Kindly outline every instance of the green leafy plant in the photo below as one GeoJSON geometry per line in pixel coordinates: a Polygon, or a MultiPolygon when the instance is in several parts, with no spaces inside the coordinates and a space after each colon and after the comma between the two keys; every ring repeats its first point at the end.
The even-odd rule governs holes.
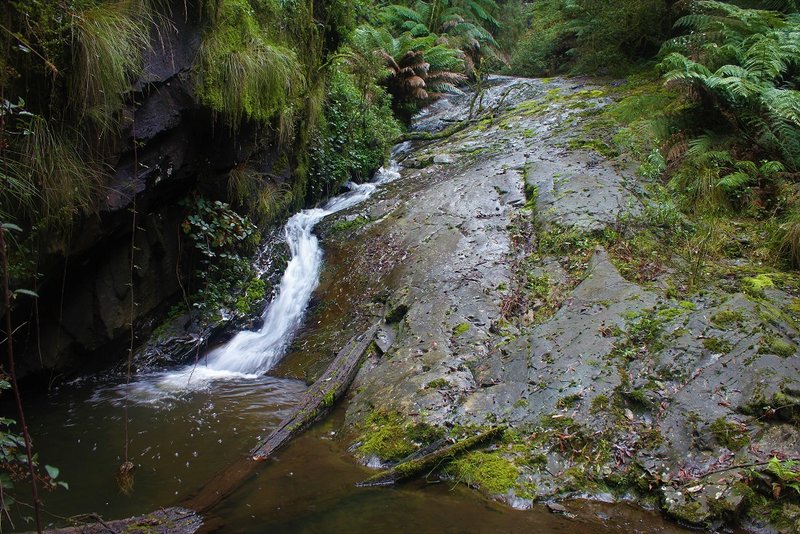
{"type": "Polygon", "coordinates": [[[776,478],[781,486],[793,490],[796,494],[800,495],[800,461],[790,459],[784,460],[780,460],[776,457],[772,457],[768,462],[766,470],[776,478]]]}
{"type": "Polygon", "coordinates": [[[531,4],[529,14],[529,31],[520,40],[517,47],[513,50],[511,63],[513,72],[526,75],[549,75],[570,70],[582,72],[595,72],[599,70],[616,71],[642,59],[646,59],[655,55],[663,37],[668,34],[670,17],[669,2],[662,0],[624,0],[613,2],[598,0],[542,0],[531,4]]]}
{"type": "MultiPolygon", "coordinates": [[[[214,320],[222,307],[235,308],[237,303],[236,295],[241,292],[243,285],[252,278],[250,263],[247,259],[247,254],[253,251],[258,239],[256,228],[246,219],[230,209],[229,205],[220,201],[212,201],[197,196],[188,206],[191,210],[182,224],[182,230],[192,241],[199,256],[199,267],[194,271],[200,285],[192,297],[193,306],[198,309],[204,318],[214,320]]],[[[242,307],[246,306],[247,294],[242,307]]]]}
{"type": "Polygon", "coordinates": [[[439,41],[450,47],[459,49],[465,54],[467,74],[473,75],[484,57],[496,57],[498,45],[493,35],[499,30],[500,23],[493,15],[500,10],[494,0],[436,0],[432,2],[418,0],[410,4],[393,4],[382,8],[380,16],[383,25],[394,30],[396,34],[407,32],[414,37],[438,36],[439,41]]]}
{"type": "Polygon", "coordinates": [[[422,104],[439,93],[456,91],[455,85],[465,79],[464,70],[464,61],[459,50],[437,43],[437,36],[432,34],[422,37],[415,37],[407,32],[395,38],[387,29],[379,29],[369,26],[362,26],[356,29],[352,38],[352,49],[359,55],[376,55],[384,60],[385,69],[381,82],[392,96],[394,109],[406,118],[422,104]]]}
{"type": "Polygon", "coordinates": [[[312,163],[310,174],[313,179],[314,192],[319,195],[334,191],[348,180],[361,181],[367,180],[385,162],[391,146],[401,131],[392,114],[389,97],[383,88],[376,86],[374,81],[368,85],[366,94],[358,85],[357,77],[340,68],[333,71],[330,78],[327,103],[322,121],[316,134],[316,142],[312,143],[311,158],[312,163]]]}

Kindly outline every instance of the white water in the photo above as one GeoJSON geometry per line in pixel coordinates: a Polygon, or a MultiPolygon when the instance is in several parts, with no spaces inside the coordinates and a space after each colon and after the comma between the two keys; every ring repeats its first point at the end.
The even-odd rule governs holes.
{"type": "Polygon", "coordinates": [[[316,236],[311,232],[317,223],[329,215],[356,205],[370,197],[378,186],[399,177],[398,166],[393,159],[388,168],[380,168],[372,182],[363,184],[348,184],[350,191],[330,200],[321,207],[301,211],[289,219],[284,230],[290,253],[290,260],[281,280],[277,295],[262,313],[263,325],[258,331],[240,331],[226,344],[211,351],[195,364],[172,371],[148,376],[130,385],[130,399],[142,402],[154,402],[181,391],[200,388],[215,380],[226,379],[250,379],[258,377],[274,366],[283,356],[302,322],[312,294],[318,284],[323,254],[316,236]]]}

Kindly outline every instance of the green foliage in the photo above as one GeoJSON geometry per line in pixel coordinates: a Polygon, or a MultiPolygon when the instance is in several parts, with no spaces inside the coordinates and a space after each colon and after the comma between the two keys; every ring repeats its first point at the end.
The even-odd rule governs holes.
{"type": "Polygon", "coordinates": [[[710,424],[710,430],[720,444],[733,452],[740,449],[749,443],[749,435],[748,437],[746,426],[741,424],[731,422],[723,418],[719,418],[710,424]]]}
{"type": "Polygon", "coordinates": [[[761,219],[778,216],[771,243],[775,256],[794,266],[800,265],[800,226],[797,222],[797,172],[800,168],[800,93],[796,88],[800,80],[800,18],[796,6],[783,2],[750,2],[767,9],[752,9],[729,3],[709,0],[692,3],[690,12],[676,22],[676,28],[683,34],[666,42],[662,48],[664,79],[669,85],[681,88],[692,106],[687,107],[678,119],[682,132],[667,137],[667,163],[672,172],[670,187],[686,197],[688,207],[699,212],[738,213],[761,219]]]}
{"type": "Polygon", "coordinates": [[[435,0],[431,2],[417,0],[410,5],[392,4],[381,9],[380,17],[382,24],[391,30],[397,35],[406,32],[415,38],[433,36],[438,38],[438,42],[462,51],[467,62],[467,71],[471,76],[485,57],[495,57],[498,45],[493,35],[499,28],[500,24],[494,15],[500,10],[494,0],[435,0]]]}
{"type": "Polygon", "coordinates": [[[734,324],[739,322],[743,320],[743,316],[740,312],[732,310],[722,310],[711,317],[711,321],[718,326],[723,328],[727,328],[734,324]]]}
{"type": "Polygon", "coordinates": [[[141,70],[141,53],[150,43],[150,28],[156,23],[147,0],[117,0],[96,4],[75,13],[71,27],[73,43],[71,47],[72,58],[69,80],[69,102],[79,118],[90,121],[98,138],[103,139],[120,128],[120,113],[126,95],[131,89],[130,78],[141,70]]]}
{"type": "Polygon", "coordinates": [[[244,208],[247,214],[258,224],[268,224],[288,211],[293,204],[294,196],[292,189],[285,183],[278,183],[268,175],[257,172],[243,162],[228,173],[228,197],[235,206],[244,208]]]}
{"type": "Polygon", "coordinates": [[[775,238],[776,248],[779,254],[787,260],[793,267],[800,268],[800,205],[797,198],[794,198],[782,219],[775,233],[775,238]]]}
{"type": "Polygon", "coordinates": [[[230,209],[230,206],[220,201],[210,201],[198,196],[189,206],[190,212],[182,224],[182,230],[192,241],[199,256],[199,267],[194,271],[200,286],[192,296],[193,306],[198,309],[204,318],[213,319],[222,306],[244,309],[249,308],[263,296],[264,287],[252,281],[239,299],[234,296],[240,293],[242,287],[252,276],[251,268],[246,256],[253,251],[258,241],[258,235],[254,226],[247,220],[230,209]]]}
{"type": "Polygon", "coordinates": [[[375,456],[384,461],[396,462],[406,458],[421,446],[429,444],[442,437],[442,431],[424,423],[413,423],[407,420],[398,412],[375,410],[369,415],[361,426],[362,439],[357,451],[363,456],[375,456]]]}
{"type": "Polygon", "coordinates": [[[767,471],[775,477],[781,485],[792,489],[796,494],[800,495],[800,462],[793,460],[780,460],[776,457],[772,457],[767,466],[767,471]]]}
{"type": "Polygon", "coordinates": [[[292,100],[303,90],[306,82],[294,51],[269,39],[266,29],[260,24],[255,11],[248,0],[225,0],[215,19],[204,37],[197,57],[197,90],[201,101],[219,113],[230,128],[236,130],[244,118],[260,122],[267,122],[279,114],[291,113],[292,100]]]}
{"type": "Polygon", "coordinates": [[[447,470],[459,481],[477,487],[491,495],[503,494],[514,486],[519,475],[519,470],[513,463],[496,452],[492,453],[480,451],[474,451],[454,461],[447,470]]]}
{"type": "Polygon", "coordinates": [[[130,80],[141,71],[141,50],[150,44],[150,29],[158,26],[157,18],[146,0],[85,0],[55,4],[47,2],[8,2],[7,19],[0,43],[10,56],[0,66],[0,80],[6,100],[1,101],[0,159],[4,162],[1,172],[4,185],[0,198],[0,213],[5,218],[36,229],[43,234],[57,236],[66,232],[76,217],[93,211],[105,180],[105,160],[117,144],[121,127],[123,102],[130,90],[130,80]]]}
{"type": "MultiPolygon", "coordinates": [[[[2,497],[0,513],[0,529],[2,529],[3,521],[17,502],[15,496],[17,486],[31,483],[24,438],[15,432],[13,428],[16,424],[15,420],[2,417],[0,421],[0,482],[2,497]]],[[[50,490],[60,487],[66,489],[70,489],[68,483],[58,479],[60,472],[57,467],[46,465],[42,468],[36,455],[33,455],[34,471],[37,483],[50,490]]],[[[11,390],[11,385],[6,375],[0,373],[0,391],[11,390]]]]}
{"type": "Polygon", "coordinates": [[[668,33],[670,16],[669,3],[664,0],[623,0],[615,2],[600,0],[541,0],[532,4],[528,14],[530,30],[521,40],[512,53],[511,68],[514,73],[525,75],[548,75],[569,70],[584,72],[617,71],[633,62],[654,56],[662,39],[668,33]]]}
{"type": "Polygon", "coordinates": [[[367,180],[386,160],[391,146],[401,131],[392,114],[388,94],[373,81],[358,87],[356,76],[343,69],[335,69],[331,75],[324,115],[311,147],[311,166],[310,175],[314,182],[314,193],[318,195],[335,191],[344,183],[350,180],[359,181],[367,180]]]}
{"type": "Polygon", "coordinates": [[[407,32],[395,37],[385,28],[376,28],[369,26],[361,26],[355,30],[351,40],[352,55],[364,57],[375,56],[382,58],[384,65],[381,82],[392,96],[394,110],[407,119],[421,105],[439,93],[456,91],[455,84],[464,80],[464,62],[460,51],[439,42],[435,34],[417,37],[407,32]]]}

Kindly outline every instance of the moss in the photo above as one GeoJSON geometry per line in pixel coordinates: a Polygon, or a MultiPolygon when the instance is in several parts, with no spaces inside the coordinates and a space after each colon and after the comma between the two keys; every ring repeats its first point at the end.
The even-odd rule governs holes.
{"type": "Polygon", "coordinates": [[[689,501],[685,503],[669,509],[669,514],[680,520],[684,521],[692,525],[700,525],[705,524],[709,517],[709,513],[699,502],[693,501],[689,501]]]}
{"type": "Polygon", "coordinates": [[[455,336],[459,336],[467,332],[470,328],[470,324],[465,322],[466,323],[461,323],[455,327],[453,329],[453,335],[455,336]]]}
{"type": "Polygon", "coordinates": [[[514,402],[513,407],[516,408],[524,408],[529,406],[529,402],[526,398],[521,398],[514,402]]]}
{"type": "Polygon", "coordinates": [[[750,442],[746,429],[739,425],[728,421],[724,418],[718,418],[709,426],[710,430],[715,437],[718,443],[732,451],[739,450],[750,442]]]}
{"type": "Polygon", "coordinates": [[[236,311],[242,315],[248,315],[257,313],[260,305],[264,300],[267,284],[262,280],[258,278],[254,278],[247,286],[243,294],[237,300],[235,305],[236,311]]]}
{"type": "Polygon", "coordinates": [[[562,409],[566,409],[572,407],[579,402],[582,398],[580,394],[572,394],[574,395],[569,395],[559,399],[556,403],[556,407],[562,409]]]}
{"type": "Polygon", "coordinates": [[[369,221],[368,217],[362,216],[358,216],[353,219],[349,220],[342,220],[337,222],[331,226],[331,232],[336,233],[342,233],[351,231],[362,227],[366,225],[369,221]]]}
{"type": "Polygon", "coordinates": [[[727,354],[732,350],[733,346],[729,341],[714,337],[710,337],[703,340],[703,345],[705,349],[713,353],[720,354],[727,354]]]}
{"type": "Polygon", "coordinates": [[[525,207],[529,209],[535,209],[539,194],[538,186],[531,184],[526,181],[524,191],[525,189],[526,202],[525,207]]]}
{"type": "Polygon", "coordinates": [[[451,466],[449,470],[458,480],[477,487],[486,492],[493,495],[505,493],[514,486],[519,475],[519,470],[512,462],[495,452],[491,453],[480,451],[475,451],[455,461],[451,466]]]}
{"type": "Polygon", "coordinates": [[[687,308],[681,307],[676,308],[666,308],[658,310],[656,314],[658,318],[664,321],[670,321],[688,312],[687,308]]]}
{"type": "Polygon", "coordinates": [[[569,141],[568,146],[570,149],[577,150],[575,149],[591,150],[608,159],[612,159],[617,157],[620,155],[617,150],[600,139],[594,138],[576,138],[569,141]]]}
{"type": "Polygon", "coordinates": [[[365,421],[362,432],[365,436],[357,450],[363,456],[373,455],[385,461],[398,461],[413,453],[417,448],[407,436],[405,431],[406,421],[398,412],[387,412],[376,410],[371,413],[365,421]]]}
{"type": "Polygon", "coordinates": [[[447,380],[443,378],[439,378],[429,382],[425,385],[425,389],[450,389],[450,384],[447,380]]]}
{"type": "Polygon", "coordinates": [[[737,323],[743,320],[743,316],[740,312],[732,310],[722,310],[711,317],[711,321],[720,327],[727,328],[733,324],[733,323],[737,323]]]}
{"type": "Polygon", "coordinates": [[[782,357],[790,357],[796,355],[798,352],[798,347],[791,342],[777,336],[769,335],[763,338],[759,349],[759,353],[768,354],[773,354],[782,357]]]}
{"type": "Polygon", "coordinates": [[[624,397],[635,404],[643,406],[648,406],[652,404],[650,400],[647,396],[646,392],[644,388],[638,388],[632,390],[621,392],[624,397]]]}
{"type": "Polygon", "coordinates": [[[608,396],[602,394],[597,396],[592,400],[590,409],[590,413],[594,414],[603,412],[607,410],[610,406],[610,401],[608,396]]]}
{"type": "Polygon", "coordinates": [[[301,64],[295,52],[269,37],[269,28],[261,24],[257,14],[246,0],[227,0],[221,4],[221,11],[204,36],[198,55],[196,87],[200,101],[221,114],[228,126],[235,130],[244,118],[267,123],[277,114],[290,111],[291,101],[305,85],[301,64]]]}
{"type": "Polygon", "coordinates": [[[333,405],[335,401],[335,392],[333,391],[329,391],[324,397],[322,401],[322,406],[325,407],[329,407],[333,405]]]}
{"type": "Polygon", "coordinates": [[[444,430],[440,427],[435,426],[422,422],[410,425],[405,428],[406,437],[413,442],[425,445],[430,444],[444,437],[444,430]]]}
{"type": "Polygon", "coordinates": [[[752,295],[762,295],[765,289],[774,288],[775,284],[770,276],[765,274],[760,274],[754,277],[746,277],[742,279],[742,284],[744,291],[752,295]]]}
{"type": "Polygon", "coordinates": [[[443,437],[443,430],[423,422],[415,423],[409,421],[400,413],[392,411],[374,410],[365,420],[360,429],[362,440],[356,451],[362,456],[376,456],[382,460],[393,462],[402,460],[417,450],[420,446],[429,444],[443,437]]]}

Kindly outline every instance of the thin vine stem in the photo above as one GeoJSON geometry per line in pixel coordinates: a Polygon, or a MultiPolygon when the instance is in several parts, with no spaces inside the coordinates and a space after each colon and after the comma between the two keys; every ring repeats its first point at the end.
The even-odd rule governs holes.
{"type": "Polygon", "coordinates": [[[34,510],[34,519],[37,532],[42,533],[40,517],[41,504],[39,499],[33,460],[32,443],[25,417],[19,387],[17,382],[13,352],[13,332],[11,316],[11,307],[9,286],[8,263],[5,238],[5,229],[0,225],[0,259],[3,269],[3,300],[5,309],[6,331],[7,335],[6,342],[9,375],[11,379],[19,420],[22,430],[26,453],[29,474],[31,478],[31,487],[34,510]]]}

